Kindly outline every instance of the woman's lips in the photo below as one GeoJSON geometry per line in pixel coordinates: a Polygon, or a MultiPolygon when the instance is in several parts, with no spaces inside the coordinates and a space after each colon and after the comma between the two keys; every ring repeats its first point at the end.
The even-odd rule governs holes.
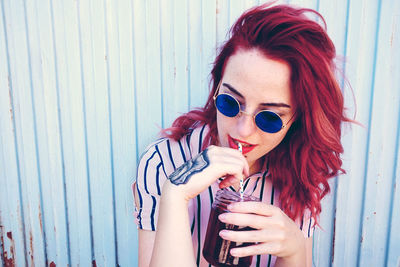
{"type": "Polygon", "coordinates": [[[242,154],[244,154],[248,153],[254,149],[257,145],[254,145],[241,140],[232,138],[229,134],[228,136],[228,142],[230,147],[234,149],[238,149],[237,141],[238,142],[239,142],[246,145],[247,146],[242,146],[242,154]]]}

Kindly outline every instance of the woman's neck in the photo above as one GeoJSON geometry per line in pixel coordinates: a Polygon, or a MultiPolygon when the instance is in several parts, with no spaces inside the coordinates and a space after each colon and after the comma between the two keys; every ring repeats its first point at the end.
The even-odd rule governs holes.
{"type": "Polygon", "coordinates": [[[263,167],[264,167],[266,158],[266,156],[263,157],[259,159],[253,164],[251,165],[249,170],[250,176],[257,173],[261,172],[263,167]]]}

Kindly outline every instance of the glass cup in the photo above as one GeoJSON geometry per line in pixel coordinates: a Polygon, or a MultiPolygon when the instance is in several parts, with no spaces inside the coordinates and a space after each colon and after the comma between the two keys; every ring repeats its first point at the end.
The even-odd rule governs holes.
{"type": "Polygon", "coordinates": [[[236,225],[228,224],[221,222],[218,218],[219,215],[223,213],[229,212],[227,207],[230,203],[244,201],[260,201],[258,198],[244,194],[243,199],[240,197],[240,193],[228,190],[229,189],[222,189],[217,192],[215,199],[212,205],[205,240],[203,250],[203,256],[212,265],[220,267],[229,266],[249,267],[252,261],[252,256],[244,257],[235,257],[230,254],[230,249],[237,247],[242,247],[251,245],[255,243],[239,243],[222,239],[219,235],[219,232],[224,229],[238,231],[255,230],[250,227],[240,227],[236,225]]]}

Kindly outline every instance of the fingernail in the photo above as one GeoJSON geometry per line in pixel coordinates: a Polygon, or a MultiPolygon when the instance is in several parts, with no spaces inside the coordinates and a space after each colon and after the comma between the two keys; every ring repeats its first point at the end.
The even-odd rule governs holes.
{"type": "Polygon", "coordinates": [[[235,249],[231,249],[230,252],[231,255],[235,257],[239,255],[238,254],[236,250],[235,249]]]}
{"type": "Polygon", "coordinates": [[[220,214],[218,217],[219,220],[223,222],[225,222],[226,218],[226,214],[220,214]]]}
{"type": "Polygon", "coordinates": [[[219,232],[219,236],[224,237],[225,236],[227,231],[226,230],[222,230],[219,232]]]}

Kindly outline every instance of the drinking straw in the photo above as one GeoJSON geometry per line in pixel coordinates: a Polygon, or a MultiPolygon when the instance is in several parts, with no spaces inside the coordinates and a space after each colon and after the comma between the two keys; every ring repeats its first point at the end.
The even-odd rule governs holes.
{"type": "MultiPolygon", "coordinates": [[[[244,191],[244,187],[243,176],[242,174],[242,178],[240,180],[240,195],[241,199],[243,199],[244,191]]],[[[238,149],[240,152],[241,154],[242,152],[242,144],[240,143],[238,143],[238,149]]]]}

